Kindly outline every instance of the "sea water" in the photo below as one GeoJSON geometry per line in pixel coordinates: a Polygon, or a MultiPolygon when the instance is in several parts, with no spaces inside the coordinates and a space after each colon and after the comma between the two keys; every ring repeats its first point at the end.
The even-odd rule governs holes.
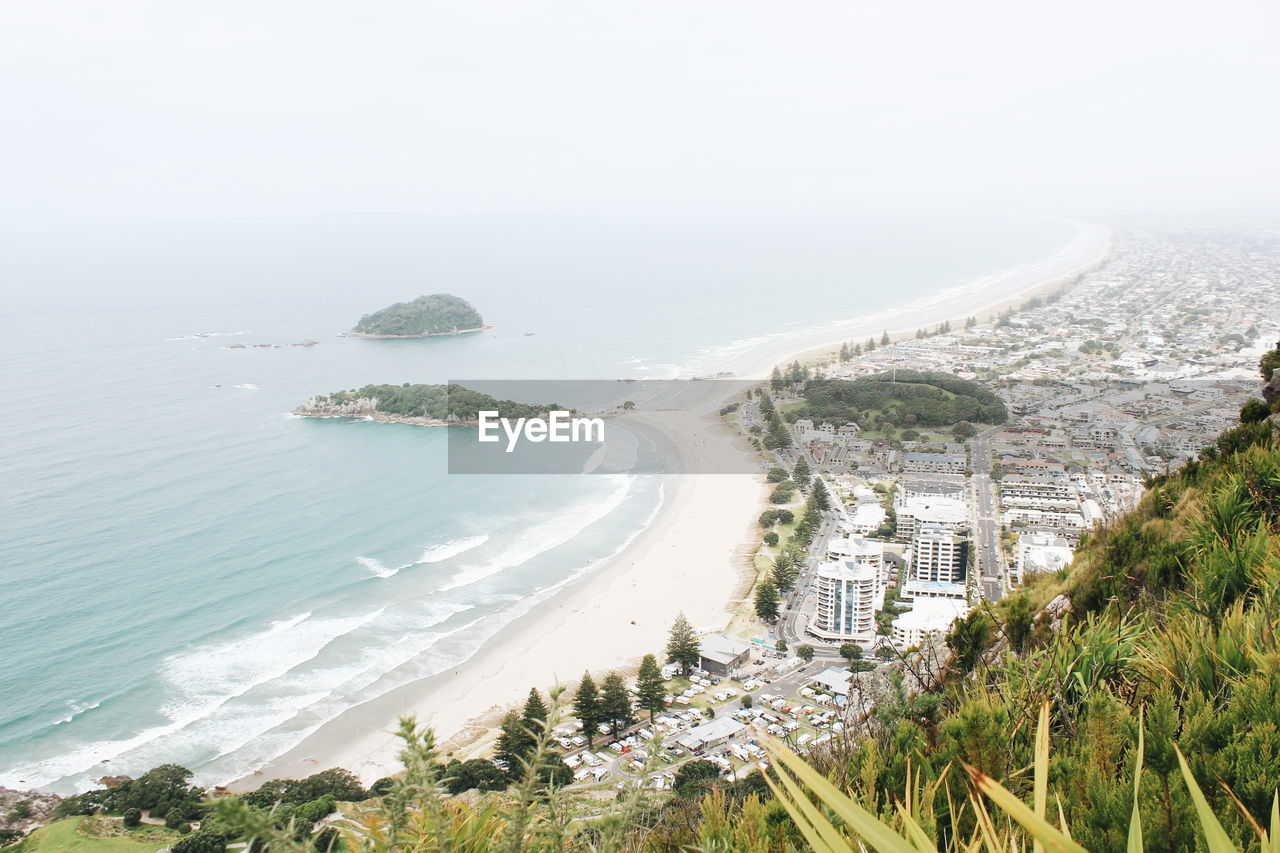
{"type": "Polygon", "coordinates": [[[315,394],[385,382],[440,382],[461,378],[669,378],[736,370],[763,354],[844,335],[859,340],[931,305],[942,315],[977,289],[1010,290],[1092,255],[1099,233],[1059,220],[968,213],[919,219],[611,221],[448,220],[384,216],[193,222],[9,234],[0,238],[0,271],[8,294],[0,308],[0,400],[0,697],[0,785],[74,791],[107,774],[135,774],[164,761],[188,765],[208,784],[238,777],[284,751],[346,708],[461,662],[509,622],[609,559],[652,518],[663,496],[658,481],[624,476],[538,477],[446,476],[442,429],[291,417],[289,411],[315,394]],[[472,300],[492,329],[461,337],[383,341],[338,337],[366,312],[434,291],[472,300]]]}

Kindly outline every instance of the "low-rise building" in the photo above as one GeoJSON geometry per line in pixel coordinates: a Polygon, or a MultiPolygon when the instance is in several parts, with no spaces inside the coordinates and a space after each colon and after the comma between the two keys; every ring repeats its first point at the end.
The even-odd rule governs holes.
{"type": "Polygon", "coordinates": [[[700,668],[717,675],[727,676],[732,674],[749,660],[751,652],[751,644],[729,637],[723,634],[711,634],[700,638],[700,668]]]}
{"type": "Polygon", "coordinates": [[[969,608],[965,601],[948,598],[922,598],[914,602],[912,609],[894,619],[892,625],[894,645],[901,649],[913,646],[919,646],[927,637],[946,635],[954,621],[967,615],[969,608]]]}

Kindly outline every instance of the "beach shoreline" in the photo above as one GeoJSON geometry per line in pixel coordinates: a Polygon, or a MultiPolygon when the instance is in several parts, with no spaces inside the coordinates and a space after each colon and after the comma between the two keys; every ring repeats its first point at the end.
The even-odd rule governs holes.
{"type": "MultiPolygon", "coordinates": [[[[633,669],[644,654],[662,655],[670,622],[682,611],[699,631],[720,631],[731,619],[747,579],[755,575],[750,560],[758,544],[757,516],[766,503],[767,489],[762,477],[720,474],[665,477],[663,501],[649,523],[603,565],[575,580],[513,621],[465,661],[446,671],[402,686],[347,710],[253,773],[230,782],[231,790],[249,790],[272,778],[299,778],[335,765],[353,771],[366,783],[398,771],[397,717],[410,715],[435,731],[442,755],[465,759],[484,751],[504,710],[521,702],[529,690],[576,683],[581,674],[633,669]]],[[[946,305],[921,306],[919,315],[895,317],[894,328],[885,330],[895,342],[914,337],[916,329],[949,322],[958,330],[971,315],[983,326],[1004,310],[1066,287],[1106,261],[1110,240],[1095,228],[1092,254],[1005,293],[984,289],[954,295],[946,305]]],[[[819,333],[765,353],[763,347],[745,355],[733,374],[737,379],[763,380],[776,363],[832,361],[842,343],[882,333],[849,323],[825,340],[819,333]]],[[[717,393],[709,382],[707,395],[686,417],[701,417],[709,425],[703,430],[680,429],[649,414],[693,470],[708,441],[731,441],[738,452],[755,459],[755,451],[716,412],[732,392],[717,393]]]]}

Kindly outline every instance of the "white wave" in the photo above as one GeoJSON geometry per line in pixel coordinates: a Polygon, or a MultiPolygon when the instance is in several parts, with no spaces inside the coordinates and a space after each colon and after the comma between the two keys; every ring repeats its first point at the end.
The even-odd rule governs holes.
{"type": "Polygon", "coordinates": [[[234,386],[236,389],[247,390],[258,390],[261,388],[257,384],[249,383],[235,384],[234,386]]]}
{"type": "Polygon", "coordinates": [[[403,567],[391,568],[388,567],[380,561],[374,558],[359,556],[356,561],[373,575],[380,578],[388,578],[393,576],[403,567]]]}
{"type": "Polygon", "coordinates": [[[488,534],[456,539],[426,547],[419,558],[415,561],[390,568],[375,558],[361,556],[356,558],[356,562],[366,569],[371,575],[383,579],[393,577],[402,570],[413,566],[441,562],[480,546],[489,540],[488,534]]]}
{"type": "Polygon", "coordinates": [[[489,541],[490,536],[482,534],[474,536],[451,540],[444,543],[426,547],[415,564],[426,564],[444,561],[480,546],[489,541]]]}
{"type": "Polygon", "coordinates": [[[101,700],[88,704],[79,703],[69,700],[65,703],[70,711],[67,715],[53,722],[55,726],[71,722],[75,718],[88,711],[98,708],[101,704],[101,700]]]}
{"type": "Polygon", "coordinates": [[[544,520],[523,531],[517,541],[491,559],[481,563],[465,567],[438,590],[442,592],[470,585],[508,569],[521,565],[539,555],[571,540],[585,529],[614,511],[626,497],[635,478],[623,475],[607,475],[604,479],[618,483],[614,491],[602,500],[590,499],[571,506],[552,517],[544,520]]]}
{"type": "Polygon", "coordinates": [[[328,644],[379,617],[385,607],[360,616],[313,619],[310,611],[269,625],[266,629],[238,639],[206,644],[168,658],[161,664],[161,675],[173,698],[158,710],[168,722],[147,728],[127,738],[89,743],[27,766],[11,769],[0,785],[8,785],[20,780],[29,787],[40,787],[84,773],[173,736],[212,717],[223,707],[251,690],[279,678],[317,656],[328,644]]]}

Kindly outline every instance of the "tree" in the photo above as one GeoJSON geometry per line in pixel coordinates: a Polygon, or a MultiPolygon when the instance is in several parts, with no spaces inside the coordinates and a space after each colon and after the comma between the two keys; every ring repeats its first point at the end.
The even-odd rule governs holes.
{"type": "Polygon", "coordinates": [[[889,660],[896,656],[896,653],[892,647],[886,644],[882,644],[876,647],[875,653],[876,657],[882,660],[889,660]]]}
{"type": "Polygon", "coordinates": [[[666,695],[665,682],[655,656],[649,653],[642,659],[637,678],[637,702],[639,707],[649,712],[651,723],[657,712],[664,710],[666,706],[666,695]]]}
{"type": "Polygon", "coordinates": [[[792,479],[797,483],[804,484],[809,482],[811,475],[811,470],[805,458],[801,457],[797,462],[793,470],[792,479]]]}
{"type": "Polygon", "coordinates": [[[767,474],[766,480],[771,483],[781,483],[789,478],[786,470],[781,467],[773,467],[767,474]]]}
{"type": "Polygon", "coordinates": [[[1259,422],[1267,419],[1270,415],[1270,407],[1263,400],[1256,398],[1251,398],[1245,402],[1241,409],[1240,416],[1240,421],[1245,424],[1259,422]]]}
{"type": "Polygon", "coordinates": [[[226,853],[226,838],[219,834],[204,829],[181,838],[170,847],[171,853],[226,853]]]}
{"type": "Polygon", "coordinates": [[[536,689],[532,687],[525,704],[522,717],[527,728],[532,732],[540,731],[541,725],[548,719],[549,708],[536,689]]]}
{"type": "Polygon", "coordinates": [[[585,673],[574,696],[574,710],[582,725],[582,732],[588,741],[590,747],[595,734],[599,731],[599,724],[601,720],[599,704],[599,691],[589,673],[585,673]]]}
{"type": "Polygon", "coordinates": [[[855,643],[845,642],[839,648],[839,655],[844,658],[852,664],[853,661],[861,659],[863,655],[863,651],[861,647],[855,643]]]}
{"type": "Polygon", "coordinates": [[[830,494],[823,481],[820,477],[815,477],[813,481],[811,496],[812,501],[815,508],[821,511],[826,511],[830,510],[832,505],[830,494]]]}
{"type": "Polygon", "coordinates": [[[880,346],[887,346],[892,342],[886,330],[884,330],[880,340],[880,346]]]}
{"type": "Polygon", "coordinates": [[[802,659],[806,663],[811,662],[814,656],[814,650],[812,646],[807,644],[801,644],[796,650],[796,655],[802,659]]]}
{"type": "Polygon", "coordinates": [[[141,823],[141,810],[135,808],[131,808],[124,811],[122,819],[122,822],[125,827],[132,828],[138,827],[141,823]]]}
{"type": "Polygon", "coordinates": [[[301,781],[291,793],[291,800],[300,803],[314,800],[328,794],[336,801],[346,801],[357,802],[366,799],[368,795],[357,776],[351,772],[342,768],[332,768],[312,775],[301,781]]]}
{"type": "Polygon", "coordinates": [[[472,789],[484,791],[503,790],[508,786],[508,778],[493,762],[477,758],[462,762],[453,760],[446,766],[443,775],[444,786],[450,794],[456,795],[472,789]]]}
{"type": "Polygon", "coordinates": [[[785,380],[778,366],[775,365],[772,371],[770,381],[770,386],[773,391],[777,392],[783,389],[785,385],[785,380]]]}
{"type": "Polygon", "coordinates": [[[685,617],[683,613],[679,613],[670,631],[666,651],[668,663],[675,663],[679,665],[683,675],[688,675],[691,670],[697,666],[700,660],[700,644],[694,630],[685,617]]]}
{"type": "Polygon", "coordinates": [[[677,794],[687,797],[694,797],[699,795],[720,777],[720,767],[711,761],[700,759],[694,759],[680,766],[676,773],[673,788],[677,794]]]}
{"type": "Polygon", "coordinates": [[[967,439],[977,434],[978,429],[973,423],[966,421],[961,421],[952,426],[952,432],[953,436],[959,439],[967,439]]]}
{"type": "Polygon", "coordinates": [[[779,638],[774,646],[777,652],[785,654],[787,652],[788,646],[786,642],[781,638],[779,638]]]}
{"type": "Polygon", "coordinates": [[[516,779],[520,778],[522,767],[521,761],[528,755],[535,745],[535,739],[518,713],[512,709],[503,717],[500,727],[500,731],[495,748],[495,758],[505,769],[509,778],[516,779]]]}
{"type": "Polygon", "coordinates": [[[619,735],[622,731],[634,724],[634,709],[623,677],[618,672],[611,672],[606,677],[602,686],[599,706],[601,715],[611,727],[615,736],[619,735]]]}
{"type": "Polygon", "coordinates": [[[779,598],[777,590],[771,580],[764,578],[757,585],[754,603],[756,616],[766,622],[772,622],[778,618],[779,604],[779,598]]]}
{"type": "Polygon", "coordinates": [[[763,539],[764,544],[770,547],[774,547],[778,545],[779,541],[779,536],[777,532],[773,531],[769,531],[764,534],[763,539]]]}

